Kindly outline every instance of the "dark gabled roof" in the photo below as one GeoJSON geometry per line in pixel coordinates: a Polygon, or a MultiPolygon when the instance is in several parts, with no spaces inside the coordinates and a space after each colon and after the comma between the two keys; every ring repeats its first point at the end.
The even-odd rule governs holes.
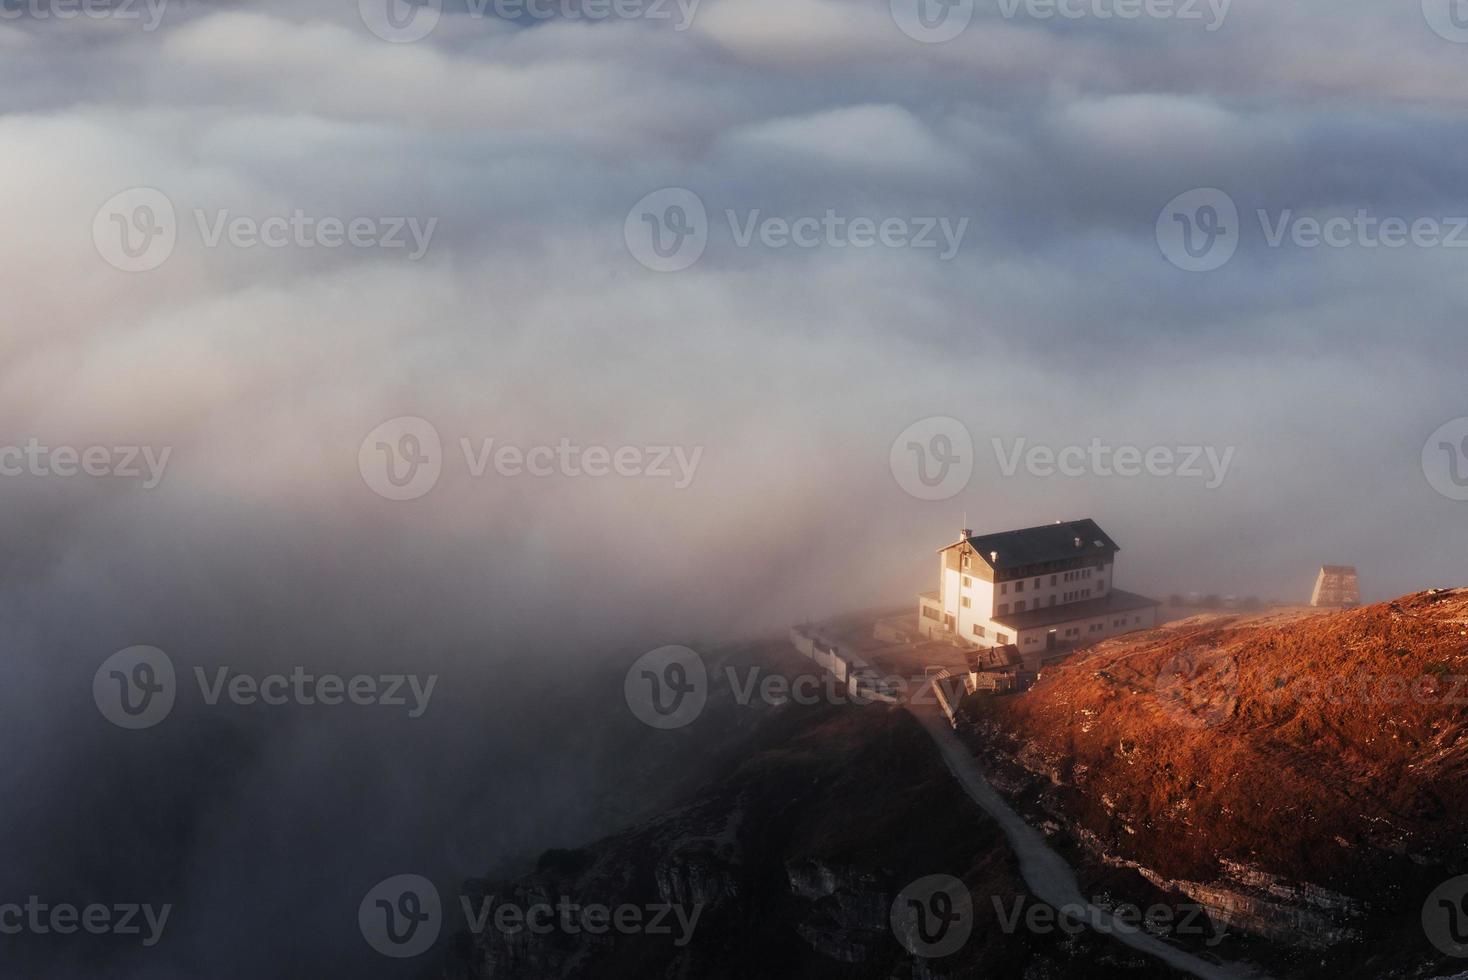
{"type": "Polygon", "coordinates": [[[969,537],[967,541],[985,562],[997,570],[1062,561],[1084,556],[1110,556],[1120,549],[1091,518],[1079,520],[969,537]],[[1076,539],[1082,543],[1077,548],[1076,539]],[[997,559],[991,557],[996,552],[997,559]]]}

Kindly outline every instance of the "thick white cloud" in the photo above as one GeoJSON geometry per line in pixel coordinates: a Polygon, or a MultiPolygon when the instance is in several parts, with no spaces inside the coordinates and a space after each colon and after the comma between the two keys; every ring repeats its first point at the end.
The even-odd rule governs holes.
{"type": "MultiPolygon", "coordinates": [[[[704,1],[686,33],[647,23],[552,22],[527,28],[451,13],[427,41],[395,46],[372,36],[349,8],[276,4],[178,12],[157,32],[88,29],[84,46],[57,23],[6,25],[9,116],[0,122],[7,171],[0,199],[17,230],[0,248],[12,308],[0,400],[18,418],[70,428],[97,414],[165,430],[199,458],[191,480],[243,481],[266,498],[278,479],[296,502],[350,492],[312,482],[327,472],[304,461],[399,408],[490,414],[482,424],[606,431],[605,400],[620,405],[614,419],[745,453],[843,437],[840,422],[897,432],[910,419],[869,417],[865,386],[813,381],[826,366],[915,360],[881,384],[937,403],[969,399],[983,421],[1009,378],[1043,364],[1061,393],[1115,370],[1137,385],[1159,349],[1217,357],[1242,338],[1260,352],[1331,346],[1342,329],[1357,343],[1387,344],[1363,325],[1341,326],[1346,310],[1409,310],[1390,342],[1450,386],[1433,345],[1457,343],[1446,315],[1460,291],[1430,257],[1267,251],[1254,235],[1228,269],[1199,282],[1163,263],[1150,233],[1159,207],[1188,186],[1226,185],[1249,217],[1255,207],[1455,208],[1445,172],[1420,152],[1450,126],[1430,88],[1456,50],[1410,16],[1283,11],[1240,0],[1216,34],[1178,23],[1039,22],[981,7],[968,32],[944,45],[921,45],[897,30],[884,3],[704,1]],[[435,241],[421,264],[382,252],[204,248],[195,211],[265,217],[299,208],[313,216],[405,215],[437,220],[435,241]],[[910,250],[742,250],[721,217],[726,209],[792,219],[830,209],[844,215],[941,215],[971,222],[954,262],[910,250]],[[88,237],[92,212],[113,192],[138,184],[162,189],[180,210],[180,246],[162,270],[124,275],[99,260],[88,237]],[[628,206],[668,184],[696,189],[714,217],[707,253],[693,271],[653,276],[630,259],[620,237],[628,206]],[[1364,76],[1329,103],[1314,102],[1327,52],[1338,66],[1394,64],[1383,102],[1364,76]],[[1390,121],[1393,102],[1421,90],[1416,121],[1390,121]],[[256,447],[248,476],[229,447],[243,440],[256,447]],[[669,404],[698,424],[667,425],[669,404]],[[517,399],[484,401],[483,391],[519,391],[517,399]],[[1278,329],[1279,303],[1291,309],[1289,331],[1278,329]]],[[[689,508],[658,511],[698,535],[748,490],[731,475],[689,508]]],[[[637,498],[601,500],[597,524],[612,527],[642,505],[637,498]]],[[[779,472],[764,475],[765,493],[800,494],[810,473],[784,487],[779,472]]],[[[1447,407],[1447,396],[1397,410],[1427,420],[1447,407]]],[[[1294,379],[1269,374],[1265,390],[1294,399],[1294,379]]]]}
{"type": "Polygon", "coordinates": [[[797,117],[779,118],[731,130],[723,145],[733,151],[766,157],[773,165],[787,164],[914,179],[937,177],[946,180],[962,179],[966,169],[964,157],[952,147],[944,144],[922,121],[900,105],[856,105],[797,117]]]}

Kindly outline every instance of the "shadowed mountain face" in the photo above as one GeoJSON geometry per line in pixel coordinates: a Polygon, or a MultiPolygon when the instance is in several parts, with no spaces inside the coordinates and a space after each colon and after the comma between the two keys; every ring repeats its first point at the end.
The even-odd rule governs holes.
{"type": "MultiPolygon", "coordinates": [[[[562,903],[675,907],[668,934],[572,934],[559,924],[542,935],[496,928],[492,913],[477,935],[466,929],[448,945],[449,973],[456,978],[649,977],[732,978],[740,977],[889,978],[952,976],[1071,976],[1166,977],[1173,973],[1093,932],[1026,928],[1023,918],[1036,903],[1025,891],[1015,861],[997,826],[960,791],[920,726],[900,707],[791,706],[768,712],[731,764],[681,804],[624,832],[581,848],[545,852],[535,873],[514,879],[469,881],[463,896],[474,910],[562,903]],[[966,936],[949,951],[910,936],[922,953],[905,946],[892,920],[893,906],[932,899],[923,882],[935,875],[960,881],[966,936]]],[[[774,648],[761,653],[767,663],[791,665],[790,655],[774,648]]]]}
{"type": "Polygon", "coordinates": [[[1037,686],[1021,695],[968,699],[978,752],[993,765],[993,776],[1035,815],[1057,819],[1096,867],[1132,869],[1142,879],[1190,894],[1238,931],[1270,938],[1284,954],[1287,970],[1328,963],[1350,975],[1379,976],[1396,964],[1434,958],[1420,922],[1424,901],[1437,886],[1468,870],[1468,819],[1460,808],[1468,790],[1468,590],[1422,593],[1349,612],[1202,616],[1101,644],[1046,672],[1037,686]]]}

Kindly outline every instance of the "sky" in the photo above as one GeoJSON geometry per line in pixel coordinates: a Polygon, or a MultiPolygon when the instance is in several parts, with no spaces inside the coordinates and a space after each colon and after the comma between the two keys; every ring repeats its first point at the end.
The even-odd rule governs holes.
{"type": "MultiPolygon", "coordinates": [[[[497,813],[550,812],[595,778],[582,768],[548,780],[516,733],[534,720],[508,692],[670,643],[718,642],[849,609],[909,603],[961,526],[991,531],[1090,515],[1121,545],[1117,584],[1154,595],[1193,591],[1305,600],[1320,563],[1357,564],[1367,600],[1463,581],[1468,505],[1465,134],[1468,23],[1443,0],[1190,3],[805,0],[644,2],[391,8],[374,0],[235,3],[0,1],[0,289],[7,298],[0,336],[0,599],[15,682],[0,695],[0,731],[22,750],[0,779],[32,801],[21,827],[40,835],[55,811],[136,773],[164,799],[179,791],[95,713],[88,679],[115,650],[153,644],[185,667],[448,670],[456,699],[483,694],[484,739],[451,775],[493,770],[497,813]],[[1118,475],[1119,452],[1155,462],[1118,475]]],[[[261,887],[244,868],[209,878],[240,826],[264,819],[289,839],[320,775],[342,764],[376,787],[383,733],[271,719],[258,743],[226,712],[202,713],[204,737],[248,744],[188,821],[197,850],[159,886],[197,896],[261,887]]],[[[49,865],[75,881],[96,879],[91,849],[57,863],[49,840],[0,883],[33,888],[49,865]]],[[[510,851],[584,828],[569,818],[473,846],[510,851]]],[[[147,743],[196,777],[183,724],[147,743]]],[[[423,834],[425,803],[384,821],[423,834]]],[[[135,806],[115,819],[130,834],[149,822],[135,806]]],[[[360,807],[343,790],[320,819],[360,807]]]]}

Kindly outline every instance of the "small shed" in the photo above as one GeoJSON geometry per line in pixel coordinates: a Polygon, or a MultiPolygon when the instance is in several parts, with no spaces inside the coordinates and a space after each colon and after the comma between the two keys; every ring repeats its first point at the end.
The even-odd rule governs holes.
{"type": "Polygon", "coordinates": [[[1331,565],[1323,565],[1319,571],[1310,604],[1316,607],[1350,608],[1360,605],[1360,597],[1357,572],[1355,566],[1331,565]]]}

